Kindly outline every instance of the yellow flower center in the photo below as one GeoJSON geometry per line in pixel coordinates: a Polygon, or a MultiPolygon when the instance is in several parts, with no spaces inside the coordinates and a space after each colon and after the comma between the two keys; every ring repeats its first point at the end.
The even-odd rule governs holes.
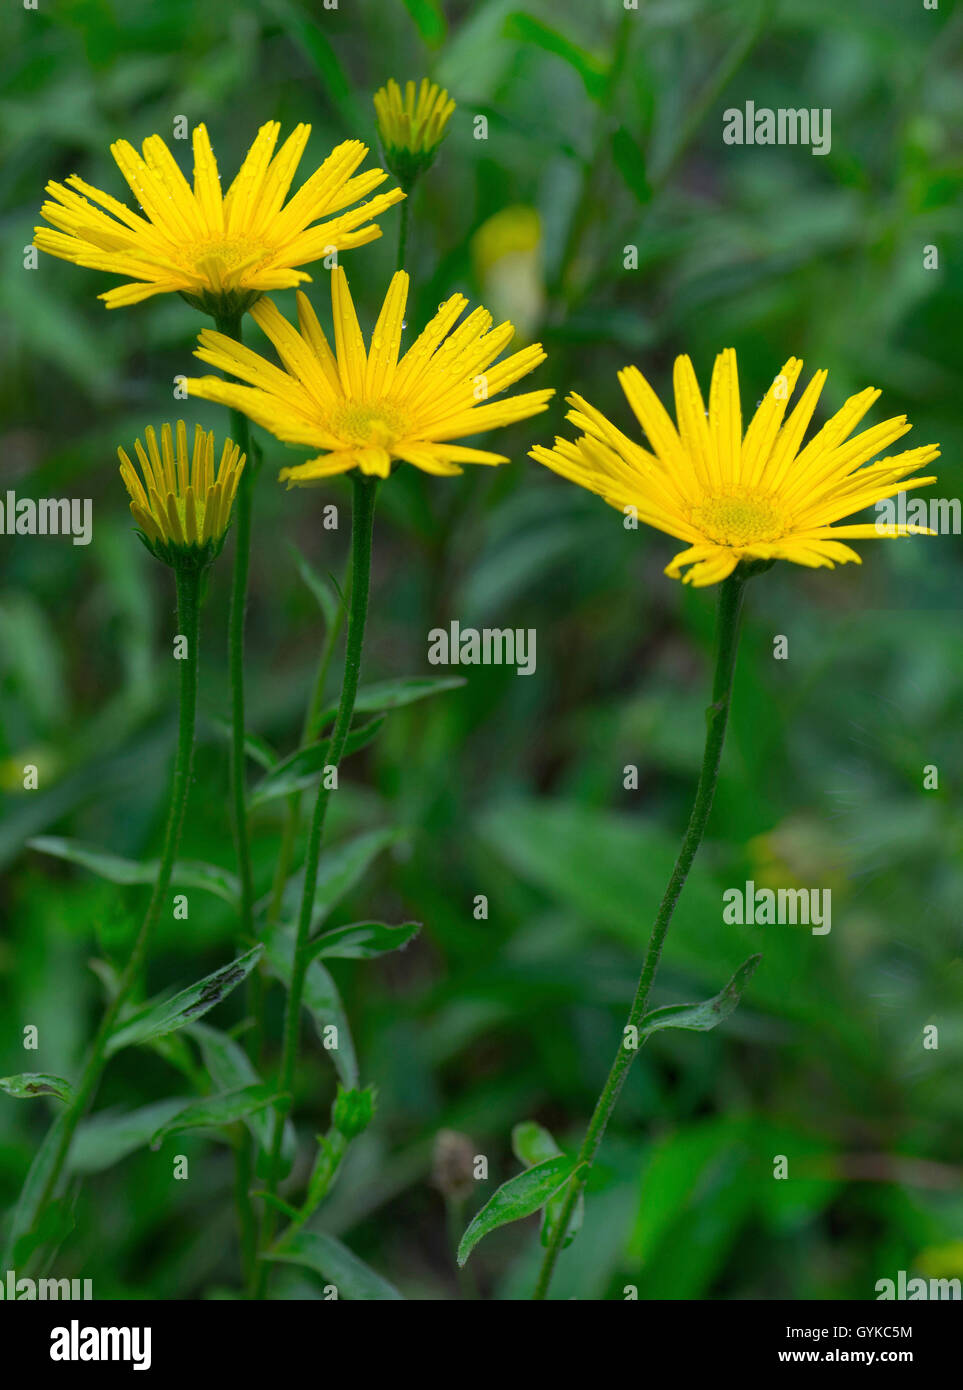
{"type": "Polygon", "coordinates": [[[231,288],[238,284],[244,272],[264,260],[270,249],[262,243],[242,238],[225,238],[197,242],[186,245],[183,251],[184,258],[197,273],[205,277],[215,290],[231,288]]]}
{"type": "Polygon", "coordinates": [[[331,422],[332,431],[348,445],[385,447],[405,437],[409,430],[406,416],[392,402],[381,400],[376,402],[350,401],[338,409],[331,422]]]}
{"type": "Polygon", "coordinates": [[[690,517],[692,524],[710,540],[723,545],[739,547],[776,539],[784,535],[786,530],[785,521],[780,510],[769,497],[732,494],[706,498],[701,505],[693,509],[690,517]]]}

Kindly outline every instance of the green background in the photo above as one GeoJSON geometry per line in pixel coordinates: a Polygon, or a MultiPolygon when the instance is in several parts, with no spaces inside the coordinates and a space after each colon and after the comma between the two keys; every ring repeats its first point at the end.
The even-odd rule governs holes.
{"type": "MultiPolygon", "coordinates": [[[[688,352],[705,387],[716,351],[736,347],[747,413],[790,354],[830,371],[817,420],[867,384],[884,391],[870,423],[906,411],[915,428],[905,447],[940,441],[938,496],[959,496],[962,339],[960,17],[893,0],[788,0],[775,4],[643,0],[623,21],[619,4],[342,0],[340,5],[40,0],[38,11],[7,10],[0,53],[0,185],[3,209],[0,495],[92,498],[94,543],[0,536],[0,864],[0,1070],[75,1074],[101,1002],[90,960],[122,954],[146,897],[25,848],[32,835],[64,834],[138,860],[159,849],[175,721],[171,580],[135,540],[114,450],[179,411],[224,433],[223,411],[172,397],[204,321],[175,295],[108,313],[95,296],[119,280],[47,257],[23,269],[46,181],[73,173],[123,198],[108,144],[206,121],[223,176],[230,177],[263,120],[313,124],[302,177],[349,136],[376,145],[371,93],[389,77],[435,77],[459,103],[439,159],[411,200],[409,340],[448,293],[541,303],[535,335],[550,359],[521,389],[558,388],[551,411],[488,440],[511,464],[433,480],[405,467],[381,490],[365,679],[427,674],[428,630],[439,623],[536,629],[537,673],[473,666],[463,687],[391,713],[377,741],[349,762],[330,819],[332,852],[369,832],[370,865],[330,918],[423,921],[421,939],[397,956],[331,965],[379,1108],[318,1221],[412,1298],[524,1297],[539,1259],[534,1222],[497,1231],[471,1257],[474,1286],[456,1283],[445,1202],[430,1175],[438,1131],[458,1130],[490,1165],[466,1213],[517,1170],[511,1126],[534,1116],[564,1145],[577,1145],[619,1036],[655,908],[688,810],[700,757],[715,593],[688,591],[661,572],[679,545],[652,530],[624,531],[617,513],[525,458],[530,445],[564,432],[562,394],[576,388],[630,433],[635,428],[614,374],[634,361],[666,399],[674,354],[688,352]],[[832,109],[832,152],[723,145],[722,111],[744,104],[832,109]],[[535,206],[543,227],[539,261],[505,289],[472,257],[471,236],[497,210],[535,206]],[[40,790],[20,789],[26,762],[40,768],[40,790]],[[21,1049],[24,1025],[40,1027],[40,1051],[21,1049]],[[610,78],[621,23],[626,61],[610,78]]],[[[711,996],[753,950],[765,956],[738,1011],[712,1036],[662,1031],[643,1049],[590,1182],[584,1233],[562,1258],[552,1296],[699,1298],[873,1298],[875,1281],[899,1272],[963,1277],[961,1138],[961,546],[953,536],[858,544],[865,564],[817,573],[781,564],[750,586],[730,737],[707,839],[670,932],[656,1003],[711,996]],[[748,880],[832,889],[833,931],[723,925],[721,893],[748,880]],[[789,1180],[772,1180],[775,1156],[788,1157],[789,1180]],[[939,789],[923,791],[925,766],[938,767],[939,789]],[[939,1026],[938,1050],[922,1047],[927,1024],[939,1026]],[[775,636],[788,637],[788,660],[773,660],[775,636]]],[[[237,1288],[229,1148],[207,1132],[115,1160],[97,1147],[55,1272],[93,1278],[95,1297],[232,1297],[237,1288]],[[191,1157],[190,1182],[171,1180],[173,1149],[191,1157]]],[[[346,556],[347,484],[287,493],[272,478],[293,455],[262,434],[248,630],[249,727],[284,753],[294,749],[324,623],[289,546],[340,577],[346,556]],[[321,528],[323,504],[341,507],[340,531],[321,528]]],[[[227,810],[225,630],[231,541],[204,608],[200,739],[182,854],[233,869],[227,810]]],[[[192,893],[189,921],[164,924],[151,963],[151,991],[186,986],[233,955],[232,909],[217,896],[192,893]]],[[[171,1061],[145,1050],[121,1052],[102,1085],[97,1108],[123,1113],[185,1090],[171,1061]]],[[[45,1126],[47,1101],[0,1104],[0,1205],[10,1205],[45,1126]]],[[[367,330],[393,270],[399,211],[389,211],[382,239],[343,258],[367,330]]],[[[303,1145],[326,1124],[334,1083],[330,1059],[306,1031],[295,1101],[303,1145]]],[[[254,814],[258,893],[269,887],[283,802],[254,814]]],[[[322,1281],[292,1268],[274,1286],[290,1297],[319,1298],[322,1281]]],[[[240,993],[210,1017],[224,1029],[242,1020],[240,993]]],[[[328,322],[326,274],[318,268],[310,297],[328,322]]],[[[277,1038],[282,996],[273,991],[269,1017],[277,1038]]]]}

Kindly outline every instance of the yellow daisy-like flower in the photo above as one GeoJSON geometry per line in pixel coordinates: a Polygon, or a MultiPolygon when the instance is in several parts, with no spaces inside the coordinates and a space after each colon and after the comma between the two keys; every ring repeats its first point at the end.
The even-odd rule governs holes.
{"type": "Polygon", "coordinates": [[[318,448],[324,452],[302,465],[284,469],[279,476],[290,484],[310,484],[357,467],[365,474],[387,477],[394,460],[403,460],[431,474],[459,474],[463,463],[497,464],[509,461],[505,456],[456,445],[453,440],[512,423],[545,410],[551,389],[527,393],[499,402],[489,400],[538,366],[546,356],[537,343],[492,366],[515,333],[509,322],[492,329],[492,315],[478,307],[456,328],[455,324],[468,303],[460,293],[448,299],[399,362],[399,355],[409,281],[406,272],[394,274],[367,352],[343,268],[331,272],[335,349],[334,354],[304,293],[297,295],[300,334],[267,298],[259,302],[251,313],[276,348],[285,371],[223,334],[205,329],[195,356],[251,384],[239,385],[209,376],[187,381],[188,394],[235,407],[283,442],[318,448]]]}
{"type": "Polygon", "coordinates": [[[391,79],[374,96],[378,128],[388,166],[406,189],[431,164],[444,137],[456,104],[444,89],[424,78],[417,88],[413,81],[407,81],[404,94],[396,80],[391,79]]]}
{"type": "Polygon", "coordinates": [[[179,420],[173,432],[169,424],[162,425],[159,444],[153,427],[145,429],[146,451],[138,438],[134,446],[143,476],[143,483],[127,452],[119,447],[120,472],[130,497],[130,509],[149,551],[170,565],[190,561],[198,568],[210,563],[222,549],[245,457],[229,438],[224,442],[216,475],[214,463],[214,434],[195,427],[192,454],[188,450],[186,425],[179,420]]]}
{"type": "Polygon", "coordinates": [[[803,363],[792,357],[775,379],[743,435],[736,355],[730,348],[716,358],[706,412],[689,356],[676,358],[674,379],[677,425],[673,422],[643,375],[633,366],[618,373],[621,386],[651,445],[652,453],[629,438],[577,394],[566,398],[573,408],[567,418],[584,432],[575,442],[557,438],[553,448],[535,446],[530,456],[621,510],[632,508],[639,519],[689,544],[667,567],[665,573],[700,587],[724,580],[740,562],[783,559],[815,568],[861,559],[842,539],[934,533],[924,526],[874,523],[839,526],[832,524],[903,490],[936,482],[935,477],[908,476],[940,455],[935,444],[868,462],[912,427],[901,415],[849,437],[881,393],[871,387],[850,398],[803,447],[802,443],[828,373],[817,371],[787,418],[786,411],[803,363]]]}
{"type": "Polygon", "coordinates": [[[36,227],[34,242],[43,251],[80,265],[130,277],[131,282],[102,294],[108,308],[133,304],[157,294],[176,291],[209,314],[241,313],[265,291],[291,287],[312,277],[295,268],[318,260],[332,251],[358,247],[382,235],[374,219],[406,195],[397,188],[344,212],[389,177],[381,168],[352,177],[369,150],[357,139],[341,143],[283,207],[310,134],[310,126],[300,123],[274,155],[281,124],[271,121],[262,126],[229,190],[222,196],[220,177],[204,124],[193,129],[194,181],[192,190],[162,138],[156,134],[143,141],[143,159],[127,141],[117,141],[110,150],[145,215],[139,215],[117,200],[71,174],[66,186],[51,181],[41,214],[55,229],[36,227]]]}

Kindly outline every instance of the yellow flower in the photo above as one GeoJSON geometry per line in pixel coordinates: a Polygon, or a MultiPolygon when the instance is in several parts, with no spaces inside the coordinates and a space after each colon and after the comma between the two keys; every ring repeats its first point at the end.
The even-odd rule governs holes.
{"type": "Polygon", "coordinates": [[[263,124],[226,196],[222,194],[217,166],[204,124],[193,130],[194,186],[190,187],[162,138],[156,134],[143,141],[143,160],[127,141],[117,141],[110,150],[145,215],[141,215],[72,174],[65,186],[51,181],[41,215],[57,229],[35,228],[35,245],[48,253],[83,266],[127,276],[133,281],[100,295],[109,308],[133,304],[157,294],[176,291],[207,313],[242,313],[262,292],[290,287],[312,277],[294,268],[321,259],[333,249],[343,250],[365,244],[382,234],[373,220],[405,195],[397,188],[344,212],[388,178],[384,170],[376,169],[351,177],[369,151],[356,139],[340,144],[283,207],[311,130],[300,123],[274,156],[280,123],[263,124]]]}
{"type": "Polygon", "coordinates": [[[509,424],[544,410],[552,390],[540,390],[498,402],[489,400],[538,366],[546,356],[537,343],[491,366],[514,336],[510,322],[493,329],[491,314],[478,307],[455,329],[454,325],[468,303],[459,293],[448,299],[399,362],[399,354],[409,282],[404,271],[394,274],[367,353],[344,272],[339,266],[332,273],[335,355],[331,350],[305,294],[298,293],[299,334],[267,298],[256,305],[252,315],[274,345],[285,371],[225,335],[209,330],[200,333],[197,357],[251,384],[239,385],[211,376],[187,381],[188,393],[237,408],[283,442],[319,448],[323,452],[303,465],[284,469],[280,476],[292,485],[310,483],[358,467],[363,473],[386,477],[394,460],[404,460],[431,474],[458,474],[461,462],[496,464],[508,461],[505,456],[455,445],[452,440],[509,424]]]}
{"type": "Polygon", "coordinates": [[[448,124],[456,106],[446,91],[424,78],[417,89],[413,81],[408,81],[403,95],[398,83],[393,78],[373,96],[378,128],[388,166],[406,190],[430,166],[447,131],[448,124]]]}
{"type": "Polygon", "coordinates": [[[161,427],[160,447],[153,427],[145,429],[146,452],[138,438],[133,445],[143,474],[143,484],[126,450],[119,448],[120,472],[131,498],[130,510],[141,529],[142,538],[150,552],[169,564],[189,562],[198,568],[210,563],[222,549],[245,457],[229,438],[224,443],[216,476],[214,465],[214,434],[195,427],[192,456],[189,452],[185,422],[177,421],[174,434],[169,423],[161,427]]]}
{"type": "Polygon", "coordinates": [[[716,357],[707,413],[689,356],[675,359],[676,426],[639,370],[629,366],[619,374],[620,384],[654,452],[637,445],[577,394],[567,398],[573,409],[566,417],[585,433],[574,443],[557,437],[554,448],[535,447],[530,455],[563,476],[600,495],[606,502],[689,544],[666,568],[666,573],[689,582],[700,587],[724,580],[741,561],[787,560],[814,568],[861,559],[842,539],[934,533],[923,526],[874,523],[837,526],[832,524],[903,490],[936,482],[935,477],[908,477],[940,454],[933,444],[865,464],[911,428],[905,416],[894,417],[851,438],[852,431],[881,394],[872,387],[854,396],[801,448],[827,374],[817,371],[789,415],[783,419],[803,364],[792,357],[774,380],[743,436],[736,353],[728,348],[716,357]]]}

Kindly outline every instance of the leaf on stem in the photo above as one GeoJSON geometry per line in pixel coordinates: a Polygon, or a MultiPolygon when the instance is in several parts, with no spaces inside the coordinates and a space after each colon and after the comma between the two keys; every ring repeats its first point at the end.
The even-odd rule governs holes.
{"type": "MultiPolygon", "coordinates": [[[[129,886],[155,883],[159,868],[158,861],[133,861],[66,838],[45,836],[27,840],[28,847],[78,865],[114,883],[129,886]]],[[[236,877],[218,866],[195,861],[179,861],[174,865],[171,877],[171,887],[192,888],[210,892],[234,906],[239,902],[240,890],[236,877]]]]}
{"type": "Polygon", "coordinates": [[[389,1282],[373,1270],[336,1239],[324,1233],[298,1232],[261,1257],[272,1261],[293,1263],[311,1268],[337,1287],[339,1297],[348,1300],[373,1301],[395,1301],[403,1299],[403,1295],[389,1282]]]}
{"type": "Polygon", "coordinates": [[[297,546],[288,541],[288,547],[294,558],[299,575],[318,603],[324,617],[326,626],[330,628],[336,620],[342,600],[332,584],[316,571],[297,546]]]}
{"type": "Polygon", "coordinates": [[[421,929],[422,923],[408,922],[393,926],[379,922],[366,921],[335,928],[314,939],[310,944],[311,955],[315,958],[331,957],[336,958],[369,959],[406,947],[421,929]]]}
{"type": "Polygon", "coordinates": [[[263,946],[259,945],[185,990],[166,1000],[149,1002],[134,1017],[124,1021],[108,1040],[105,1051],[109,1057],[123,1047],[134,1045],[173,1032],[201,1017],[220,1002],[244,980],[255,966],[263,953],[263,946]]]}
{"type": "Polygon", "coordinates": [[[41,1241],[42,1235],[34,1230],[44,1189],[53,1171],[68,1112],[61,1111],[47,1133],[36,1153],[26,1176],[10,1227],[3,1260],[4,1269],[15,1268],[17,1262],[23,1263],[41,1241]]]}
{"type": "Polygon", "coordinates": [[[496,1228],[534,1214],[566,1186],[576,1169],[576,1158],[559,1153],[538,1163],[501,1185],[469,1224],[458,1247],[457,1260],[460,1267],[465,1264],[472,1250],[482,1238],[496,1228]]]}
{"type": "MultiPolygon", "coordinates": [[[[386,827],[363,833],[324,851],[320,861],[312,914],[312,929],[317,930],[340,900],[359,883],[377,854],[403,837],[405,831],[396,827],[386,827]]],[[[283,901],[284,910],[288,920],[293,920],[299,908],[303,882],[303,871],[290,880],[285,889],[283,901]]]]}
{"type": "MultiPolygon", "coordinates": [[[[530,1121],[517,1124],[512,1131],[512,1148],[517,1158],[530,1168],[551,1158],[559,1156],[562,1152],[550,1132],[535,1122],[530,1121]]],[[[550,1245],[560,1222],[566,1201],[567,1189],[564,1188],[544,1205],[541,1231],[541,1244],[546,1247],[550,1245]]],[[[562,1244],[563,1249],[570,1245],[581,1228],[584,1217],[584,1194],[581,1190],[569,1220],[562,1244]]]]}
{"type": "MultiPolygon", "coordinates": [[[[228,1092],[247,1086],[261,1084],[262,1080],[241,1045],[227,1034],[204,1023],[193,1023],[186,1030],[198,1043],[204,1064],[219,1091],[228,1092]]],[[[259,1149],[258,1159],[264,1161],[264,1177],[267,1173],[273,1140],[274,1116],[263,1109],[257,1109],[243,1117],[248,1128],[259,1149]]],[[[282,1152],[283,1166],[281,1177],[287,1177],[295,1159],[296,1139],[292,1120],[285,1118],[282,1152]]]]}
{"type": "Polygon", "coordinates": [[[68,1081],[58,1076],[38,1073],[24,1073],[0,1078],[0,1090],[15,1098],[26,1099],[47,1095],[52,1095],[69,1104],[73,1100],[74,1090],[68,1081]]]}
{"type": "MultiPolygon", "coordinates": [[[[359,1075],[357,1060],[347,1015],[334,981],[320,961],[314,959],[307,968],[302,1003],[312,1020],[322,1045],[331,1055],[339,1080],[350,1090],[357,1086],[359,1075]]],[[[267,958],[271,971],[286,989],[290,989],[295,944],[293,931],[276,927],[266,939],[267,958]]]]}
{"type": "MultiPolygon", "coordinates": [[[[443,691],[458,688],[466,684],[465,678],[453,676],[436,677],[432,676],[413,676],[383,681],[361,687],[357,693],[354,708],[354,713],[381,713],[405,706],[443,691]]],[[[337,704],[325,708],[318,717],[316,731],[323,729],[337,715],[337,704]]]]}
{"type": "MultiPolygon", "coordinates": [[[[244,735],[244,748],[246,756],[263,768],[269,770],[276,765],[279,760],[279,756],[275,749],[261,736],[249,732],[244,735]]],[[[229,722],[213,717],[209,722],[213,728],[230,742],[233,740],[233,729],[229,722]]]]}
{"type": "Polygon", "coordinates": [[[151,1138],[151,1148],[157,1150],[165,1139],[176,1133],[195,1128],[220,1128],[231,1125],[265,1109],[280,1098],[273,1087],[262,1083],[240,1087],[217,1096],[199,1098],[187,1105],[156,1131],[151,1138]]]}
{"type": "Polygon", "coordinates": [[[653,1010],[644,1016],[638,1027],[638,1042],[653,1032],[665,1028],[676,1028],[700,1031],[711,1030],[733,1013],[739,1003],[743,991],[762,958],[761,954],[757,953],[750,957],[740,966],[723,990],[710,999],[701,1003],[672,1005],[653,1010]]]}
{"type": "Polygon", "coordinates": [[[73,1139],[66,1166],[69,1172],[79,1174],[89,1174],[106,1170],[148,1144],[153,1135],[174,1116],[190,1104],[190,1097],[171,1097],[131,1111],[102,1111],[80,1124],[73,1139]]]}
{"type": "MultiPolygon", "coordinates": [[[[284,797],[313,785],[318,774],[327,763],[330,747],[330,739],[324,738],[301,748],[276,764],[254,788],[250,798],[252,807],[274,798],[284,797]]],[[[383,715],[348,731],[343,756],[351,754],[368,745],[376,736],[385,720],[383,715]]]]}

